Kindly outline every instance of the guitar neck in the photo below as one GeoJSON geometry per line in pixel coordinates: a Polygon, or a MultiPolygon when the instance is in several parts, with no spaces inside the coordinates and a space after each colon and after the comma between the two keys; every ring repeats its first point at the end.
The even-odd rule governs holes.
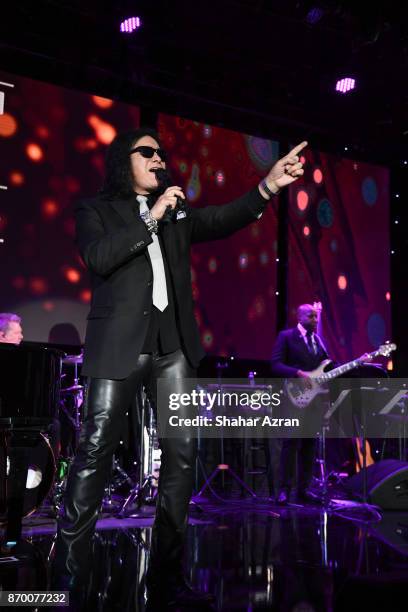
{"type": "Polygon", "coordinates": [[[396,349],[396,345],[388,343],[380,346],[377,350],[370,353],[364,355],[354,360],[337,367],[330,371],[331,372],[324,373],[316,379],[317,383],[333,379],[361,365],[361,363],[368,359],[372,360],[371,359],[379,355],[388,357],[389,354],[396,349]]]}
{"type": "Polygon", "coordinates": [[[323,374],[323,376],[318,378],[325,380],[330,380],[335,378],[359,366],[361,362],[357,359],[337,367],[332,370],[328,372],[323,374]]]}

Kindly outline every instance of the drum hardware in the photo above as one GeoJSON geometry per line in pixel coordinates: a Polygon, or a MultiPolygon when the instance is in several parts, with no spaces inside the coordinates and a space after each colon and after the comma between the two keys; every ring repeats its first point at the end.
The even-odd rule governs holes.
{"type": "Polygon", "coordinates": [[[141,438],[140,451],[139,474],[139,481],[131,490],[128,496],[123,502],[117,514],[117,517],[135,516],[135,514],[128,514],[128,510],[131,505],[135,503],[138,510],[144,501],[145,504],[155,504],[157,495],[158,475],[154,469],[154,463],[158,463],[158,456],[154,457],[154,447],[156,439],[156,430],[154,426],[154,416],[151,404],[147,397],[145,396],[141,413],[141,438]],[[149,419],[149,424],[147,429],[145,422],[146,413],[148,413],[149,419]]]}
{"type": "MultiPolygon", "coordinates": [[[[69,387],[61,389],[61,395],[65,396],[72,394],[74,398],[75,410],[75,424],[76,432],[78,432],[80,428],[81,424],[80,415],[79,409],[83,402],[84,396],[83,398],[84,385],[79,384],[78,369],[78,365],[82,365],[83,361],[83,352],[79,355],[69,355],[62,359],[62,363],[68,365],[74,365],[74,379],[73,384],[69,387]]],[[[78,441],[76,439],[76,444],[78,441]]]]}
{"type": "Polygon", "coordinates": [[[83,385],[75,384],[70,387],[64,388],[61,389],[61,394],[64,395],[74,392],[79,392],[83,390],[84,389],[83,385]]]}
{"type": "Polygon", "coordinates": [[[77,355],[68,355],[62,358],[62,363],[65,364],[72,365],[72,364],[77,366],[78,365],[83,363],[83,351],[81,354],[77,355]]]}
{"type": "Polygon", "coordinates": [[[120,465],[119,461],[114,455],[112,459],[112,474],[107,486],[105,488],[104,497],[102,503],[102,507],[105,512],[111,510],[117,510],[117,506],[121,503],[113,499],[112,494],[126,482],[132,489],[135,487],[135,483],[127,473],[120,465]]]}
{"type": "MultiPolygon", "coordinates": [[[[61,400],[59,404],[60,423],[62,412],[67,422],[68,428],[72,428],[73,436],[73,442],[66,443],[66,447],[63,446],[62,453],[57,462],[55,482],[51,496],[50,503],[55,517],[60,516],[63,510],[63,499],[69,470],[74,458],[78,445],[82,420],[82,416],[81,409],[84,399],[85,386],[79,383],[78,370],[78,365],[81,365],[83,360],[83,354],[78,355],[68,355],[62,358],[62,365],[74,366],[74,374],[73,383],[70,387],[61,388],[60,393],[61,400]]],[[[62,373],[60,379],[63,380],[68,374],[62,373]]]]}
{"type": "MultiPolygon", "coordinates": [[[[60,407],[75,430],[76,434],[78,434],[81,428],[81,413],[80,408],[83,403],[83,391],[84,387],[80,385],[74,385],[76,386],[66,389],[62,394],[73,398],[74,402],[74,415],[70,414],[69,410],[66,405],[62,402],[60,403],[60,407]]],[[[76,439],[76,447],[78,441],[76,439]]]]}
{"type": "Polygon", "coordinates": [[[73,363],[75,367],[74,376],[74,384],[68,387],[61,389],[61,394],[62,400],[60,403],[60,408],[72,426],[74,433],[74,446],[72,454],[74,454],[78,446],[82,420],[81,407],[83,405],[85,389],[84,385],[79,384],[77,365],[79,363],[78,358],[83,356],[70,356],[64,360],[68,363],[73,363]],[[70,410],[67,403],[68,398],[73,399],[73,408],[70,410]],[[69,359],[74,361],[67,361],[69,359]]]}
{"type": "Polygon", "coordinates": [[[71,458],[60,457],[58,462],[57,473],[52,496],[52,505],[55,518],[61,516],[63,511],[63,501],[69,469],[72,462],[71,458]]]}
{"type": "Polygon", "coordinates": [[[125,482],[131,487],[136,486],[133,480],[121,466],[118,459],[114,455],[113,462],[113,473],[117,475],[116,481],[114,485],[115,489],[121,487],[125,482]]]}

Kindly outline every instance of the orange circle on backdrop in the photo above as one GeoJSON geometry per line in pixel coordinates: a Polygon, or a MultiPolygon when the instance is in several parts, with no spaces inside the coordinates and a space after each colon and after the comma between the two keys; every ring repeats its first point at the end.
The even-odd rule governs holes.
{"type": "Polygon", "coordinates": [[[4,113],[3,115],[0,115],[0,136],[9,137],[13,136],[17,130],[17,122],[13,116],[8,113],[4,113]]]}
{"type": "Polygon", "coordinates": [[[30,159],[35,162],[41,161],[43,158],[43,152],[40,146],[34,143],[31,143],[27,145],[26,149],[26,153],[29,158],[30,159]]]}
{"type": "Polygon", "coordinates": [[[80,281],[81,276],[79,272],[76,269],[72,268],[68,268],[65,272],[65,276],[68,281],[72,283],[76,283],[80,281]]]}
{"type": "Polygon", "coordinates": [[[90,302],[91,298],[91,292],[89,289],[85,289],[81,291],[80,296],[81,301],[85,302],[86,303],[90,302]]]}
{"type": "Polygon", "coordinates": [[[9,178],[11,184],[15,186],[19,186],[23,184],[25,179],[24,180],[24,176],[21,172],[15,171],[14,171],[10,173],[9,178]]]}
{"type": "Polygon", "coordinates": [[[46,199],[42,204],[42,210],[45,217],[51,218],[55,217],[58,213],[58,205],[56,201],[51,199],[46,199]]]}
{"type": "Polygon", "coordinates": [[[300,211],[304,211],[307,207],[309,202],[309,197],[306,191],[302,190],[300,190],[297,194],[297,206],[300,211]]]}
{"type": "Polygon", "coordinates": [[[347,280],[346,276],[342,275],[341,274],[338,278],[338,286],[340,290],[345,290],[347,287],[347,280]]]}
{"type": "Polygon", "coordinates": [[[315,183],[319,184],[322,183],[323,179],[323,174],[321,170],[317,168],[317,169],[314,170],[313,174],[313,178],[315,182],[315,183]]]}

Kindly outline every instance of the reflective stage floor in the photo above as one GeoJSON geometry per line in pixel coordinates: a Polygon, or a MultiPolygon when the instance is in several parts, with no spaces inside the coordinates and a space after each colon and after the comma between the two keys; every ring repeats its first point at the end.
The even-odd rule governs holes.
{"type": "MultiPolygon", "coordinates": [[[[248,611],[263,610],[300,612],[377,611],[407,611],[408,559],[408,513],[388,512],[372,514],[359,507],[324,510],[316,505],[279,507],[267,499],[222,501],[212,498],[191,506],[186,549],[186,567],[188,578],[194,587],[214,594],[217,600],[211,609],[219,611],[248,611]]],[[[98,522],[95,540],[89,610],[132,612],[145,610],[143,588],[154,509],[145,505],[135,518],[118,519],[108,514],[98,522]]],[[[56,522],[43,511],[24,520],[23,540],[16,546],[7,549],[3,544],[0,559],[1,586],[3,590],[46,590],[49,561],[55,537],[56,522]]]]}

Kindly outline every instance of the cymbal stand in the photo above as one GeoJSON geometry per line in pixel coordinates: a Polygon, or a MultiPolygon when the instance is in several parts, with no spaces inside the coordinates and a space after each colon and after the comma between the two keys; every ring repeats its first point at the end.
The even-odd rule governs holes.
{"type": "Polygon", "coordinates": [[[59,456],[57,463],[57,472],[52,495],[52,500],[51,504],[53,509],[54,514],[57,518],[61,513],[63,509],[63,499],[68,472],[76,451],[78,447],[81,427],[81,412],[80,408],[83,403],[83,395],[84,387],[78,384],[77,364],[75,362],[74,385],[66,390],[62,390],[73,399],[73,410],[68,408],[62,400],[58,407],[64,414],[71,426],[74,433],[74,440],[70,444],[67,456],[59,456]]]}
{"type": "Polygon", "coordinates": [[[153,483],[157,482],[157,478],[153,473],[153,455],[155,430],[153,422],[153,409],[147,397],[145,396],[141,413],[141,424],[140,422],[141,436],[139,462],[139,480],[131,490],[128,496],[124,501],[117,514],[118,517],[124,517],[128,516],[128,509],[132,504],[136,503],[136,507],[140,509],[142,502],[151,503],[155,501],[155,494],[156,488],[153,483]],[[146,475],[144,470],[145,446],[144,433],[145,429],[146,411],[148,410],[149,415],[148,434],[149,442],[146,475]]]}
{"type": "MultiPolygon", "coordinates": [[[[114,488],[113,485],[113,480],[111,476],[106,486],[104,496],[102,502],[102,508],[104,512],[108,512],[113,510],[114,506],[114,502],[112,497],[112,493],[114,488]]],[[[113,476],[115,458],[112,456],[112,474],[113,476]]]]}
{"type": "Polygon", "coordinates": [[[105,489],[105,493],[102,504],[104,511],[108,512],[111,510],[117,512],[119,506],[121,509],[121,502],[113,500],[112,494],[121,486],[125,483],[128,483],[132,490],[136,486],[133,480],[121,466],[115,454],[112,459],[112,466],[111,477],[105,489]],[[116,483],[114,480],[115,474],[119,476],[119,480],[116,483]]]}
{"type": "Polygon", "coordinates": [[[83,403],[85,398],[83,394],[84,388],[79,389],[80,385],[78,383],[79,380],[78,375],[78,365],[76,362],[74,365],[74,386],[79,391],[74,393],[74,407],[75,411],[74,413],[75,425],[74,423],[75,431],[75,448],[77,449],[79,441],[80,432],[81,426],[81,415],[80,408],[83,403]]]}

